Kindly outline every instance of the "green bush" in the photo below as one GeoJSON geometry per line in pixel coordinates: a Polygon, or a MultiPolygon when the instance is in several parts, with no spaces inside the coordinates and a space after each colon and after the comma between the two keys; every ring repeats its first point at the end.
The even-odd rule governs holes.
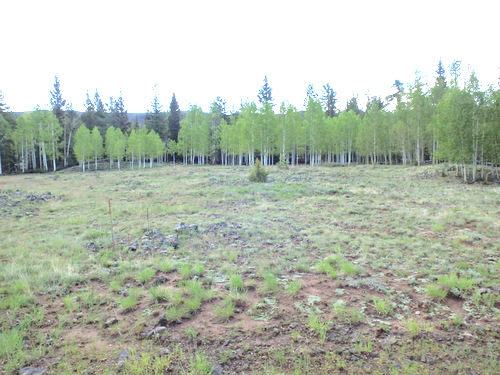
{"type": "Polygon", "coordinates": [[[249,176],[249,180],[252,182],[266,182],[267,180],[268,173],[264,167],[262,167],[262,165],[258,157],[255,161],[254,166],[251,171],[249,176]]]}

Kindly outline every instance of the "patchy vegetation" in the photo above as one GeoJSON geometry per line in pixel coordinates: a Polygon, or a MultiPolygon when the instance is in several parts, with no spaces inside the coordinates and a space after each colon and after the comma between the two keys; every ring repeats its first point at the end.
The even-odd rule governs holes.
{"type": "Polygon", "coordinates": [[[249,167],[164,167],[147,170],[98,173],[8,176],[2,179],[1,191],[0,261],[0,372],[18,372],[21,368],[46,369],[51,373],[198,374],[417,374],[497,374],[500,307],[499,185],[466,185],[448,177],[427,178],[428,167],[296,167],[285,169],[270,166],[268,184],[248,182],[249,167]],[[41,198],[30,201],[28,195],[41,198]]]}

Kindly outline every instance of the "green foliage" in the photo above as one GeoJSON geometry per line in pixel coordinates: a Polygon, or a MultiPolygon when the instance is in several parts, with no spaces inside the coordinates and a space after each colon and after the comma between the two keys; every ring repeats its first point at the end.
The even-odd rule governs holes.
{"type": "Polygon", "coordinates": [[[327,333],[331,325],[331,322],[324,322],[315,314],[313,313],[309,315],[309,326],[312,331],[320,338],[320,342],[325,342],[327,333]]]}
{"type": "Polygon", "coordinates": [[[147,351],[139,353],[132,351],[126,361],[122,370],[123,373],[129,375],[157,375],[164,374],[171,366],[174,354],[164,355],[159,356],[147,351]]]}
{"type": "Polygon", "coordinates": [[[458,277],[456,273],[453,272],[448,275],[443,275],[438,277],[438,283],[443,287],[447,288],[449,292],[453,294],[458,297],[462,297],[469,291],[474,287],[475,281],[471,278],[458,277]]]}
{"type": "Polygon", "coordinates": [[[5,362],[6,367],[3,369],[7,371],[9,370],[11,371],[18,368],[22,365],[27,354],[23,346],[24,339],[21,332],[17,329],[13,329],[11,330],[4,330],[0,331],[0,356],[5,362]]]}
{"type": "Polygon", "coordinates": [[[241,292],[245,291],[244,283],[242,278],[241,275],[235,274],[230,276],[230,290],[234,292],[241,292]]]}
{"type": "Polygon", "coordinates": [[[151,280],[155,275],[157,271],[151,268],[147,268],[142,270],[137,274],[136,279],[138,283],[142,284],[146,282],[151,280]]]}
{"type": "Polygon", "coordinates": [[[268,173],[264,167],[262,165],[259,159],[257,158],[251,171],[249,176],[249,180],[252,182],[266,182],[267,180],[268,173]]]}
{"type": "Polygon", "coordinates": [[[263,274],[264,283],[261,288],[261,291],[266,294],[268,293],[271,294],[277,292],[279,288],[279,283],[278,279],[273,273],[267,272],[263,274]]]}
{"type": "Polygon", "coordinates": [[[372,299],[375,309],[379,315],[383,316],[391,313],[393,309],[393,306],[391,302],[387,300],[379,298],[375,296],[372,299]]]}
{"type": "Polygon", "coordinates": [[[432,284],[427,286],[427,292],[431,298],[436,299],[434,300],[440,301],[444,300],[447,296],[448,294],[448,290],[439,285],[432,284]]]}
{"type": "Polygon", "coordinates": [[[214,308],[215,315],[220,319],[224,321],[227,321],[234,315],[235,311],[235,306],[231,298],[229,298],[225,297],[220,304],[216,305],[214,308]]]}
{"type": "Polygon", "coordinates": [[[195,355],[191,357],[190,364],[190,375],[209,375],[212,371],[212,366],[208,361],[204,353],[196,353],[195,355]]]}
{"type": "Polygon", "coordinates": [[[302,285],[301,281],[297,279],[286,285],[285,290],[288,294],[292,296],[296,296],[302,287],[302,285]]]}

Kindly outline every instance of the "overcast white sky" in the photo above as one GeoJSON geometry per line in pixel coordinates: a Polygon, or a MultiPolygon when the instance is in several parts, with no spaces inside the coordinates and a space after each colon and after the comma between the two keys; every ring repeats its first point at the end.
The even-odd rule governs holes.
{"type": "Polygon", "coordinates": [[[205,111],[216,97],[220,96],[237,109],[242,100],[255,100],[266,73],[276,102],[287,100],[301,109],[308,84],[312,83],[318,93],[324,83],[329,83],[336,90],[340,109],[344,108],[347,99],[358,93],[361,105],[366,102],[366,94],[384,96],[393,91],[392,84],[397,79],[405,83],[414,81],[416,69],[432,81],[440,57],[448,75],[450,63],[455,59],[463,60],[463,67],[471,66],[482,83],[498,85],[500,59],[498,18],[500,6],[498,1],[440,1],[314,1],[260,1],[186,1],[107,1],[5,0],[2,5],[1,24],[0,87],[6,103],[14,111],[32,110],[36,105],[47,106],[55,75],[59,75],[63,97],[73,103],[75,109],[83,110],[87,89],[93,98],[96,88],[105,102],[122,92],[128,112],[144,112],[149,109],[153,94],[152,87],[157,84],[159,100],[167,110],[174,91],[182,110],[187,110],[190,103],[200,105],[205,111]]]}

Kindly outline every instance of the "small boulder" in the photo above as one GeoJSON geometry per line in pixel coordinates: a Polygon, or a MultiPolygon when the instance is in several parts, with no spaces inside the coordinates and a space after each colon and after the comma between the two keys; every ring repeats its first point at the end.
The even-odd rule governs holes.
{"type": "Polygon", "coordinates": [[[49,370],[46,368],[38,368],[26,367],[21,369],[20,368],[19,373],[21,375],[40,375],[44,374],[49,370]]]}
{"type": "Polygon", "coordinates": [[[97,252],[98,249],[96,244],[94,242],[90,242],[86,244],[86,248],[88,251],[97,252]]]}
{"type": "Polygon", "coordinates": [[[121,352],[118,358],[118,363],[117,363],[119,367],[125,366],[124,365],[127,359],[130,354],[130,350],[125,350],[121,352]]]}
{"type": "Polygon", "coordinates": [[[179,245],[179,241],[177,233],[173,235],[170,235],[166,237],[165,236],[164,245],[172,247],[175,249],[177,249],[179,245]]]}
{"type": "Polygon", "coordinates": [[[211,375],[222,375],[223,371],[222,367],[220,365],[216,365],[213,370],[212,369],[211,375]]]}

